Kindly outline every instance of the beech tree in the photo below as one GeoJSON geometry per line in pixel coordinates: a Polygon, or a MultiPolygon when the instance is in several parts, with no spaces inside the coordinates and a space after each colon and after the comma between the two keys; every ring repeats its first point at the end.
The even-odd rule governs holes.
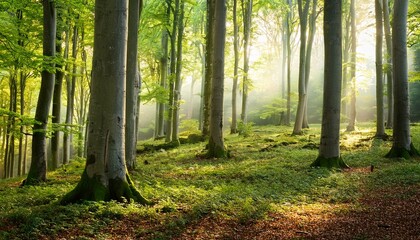
{"type": "Polygon", "coordinates": [[[342,13],[342,0],[325,0],[324,5],[324,53],[325,57],[324,68],[324,84],[323,107],[321,137],[318,158],[310,165],[315,167],[318,166],[332,168],[344,168],[348,167],[341,158],[340,151],[340,112],[341,98],[342,64],[342,21],[341,17],[342,13]]]}
{"type": "Polygon", "coordinates": [[[129,0],[128,34],[127,41],[127,58],[126,93],[126,129],[125,133],[126,153],[126,157],[125,155],[128,170],[135,169],[136,157],[137,134],[136,131],[136,119],[138,114],[137,109],[137,99],[140,88],[140,74],[138,68],[138,62],[137,60],[138,56],[137,52],[138,46],[138,39],[139,19],[142,6],[142,0],[129,0]]]}
{"type": "Polygon", "coordinates": [[[95,21],[93,59],[93,69],[91,87],[92,91],[90,100],[86,166],[79,182],[75,189],[64,196],[60,203],[65,204],[76,202],[80,200],[91,200],[96,201],[113,199],[119,201],[126,199],[131,199],[143,204],[149,203],[135,188],[128,174],[125,161],[125,147],[124,143],[125,133],[125,103],[127,50],[128,12],[128,0],[98,0],[95,4],[95,21]]]}
{"type": "Polygon", "coordinates": [[[43,53],[45,64],[41,74],[42,77],[41,84],[35,116],[36,122],[33,127],[32,152],[32,159],[29,172],[27,177],[23,184],[26,185],[33,185],[46,180],[47,161],[46,146],[46,132],[50,107],[53,94],[55,77],[54,70],[55,65],[53,59],[55,56],[55,50],[56,46],[55,42],[56,38],[56,16],[55,1],[43,0],[43,24],[44,28],[43,33],[43,53]]]}
{"type": "Polygon", "coordinates": [[[213,40],[214,42],[213,36],[215,16],[214,17],[215,7],[215,0],[207,0],[206,23],[206,31],[205,62],[205,77],[203,87],[202,96],[203,102],[202,109],[203,107],[202,129],[202,136],[209,136],[210,128],[210,120],[211,102],[211,98],[213,70],[213,54],[214,45],[213,40]]]}
{"type": "Polygon", "coordinates": [[[388,0],[382,0],[383,16],[383,23],[385,36],[386,46],[386,67],[385,67],[387,83],[387,103],[388,111],[387,115],[386,128],[392,129],[393,125],[393,110],[394,106],[393,101],[393,85],[392,62],[392,45],[391,26],[389,13],[388,0]]]}
{"type": "Polygon", "coordinates": [[[239,28],[237,21],[237,0],[233,0],[233,11],[232,9],[233,15],[233,34],[234,62],[233,78],[232,95],[232,112],[231,131],[230,129],[231,134],[237,133],[237,99],[238,79],[239,57],[239,38],[238,34],[239,28]]]}
{"type": "Polygon", "coordinates": [[[306,61],[307,33],[306,35],[308,14],[309,12],[310,0],[306,0],[303,6],[302,0],[298,0],[298,10],[300,22],[300,45],[299,68],[299,77],[298,88],[299,98],[296,116],[293,132],[293,134],[302,134],[302,126],[304,115],[305,104],[307,93],[305,79],[306,61]]]}
{"type": "Polygon", "coordinates": [[[394,111],[393,134],[393,146],[386,156],[387,158],[402,157],[408,159],[414,156],[419,156],[419,152],[415,148],[411,140],[410,131],[410,116],[409,105],[408,82],[407,46],[407,22],[408,0],[394,1],[392,36],[393,69],[394,83],[394,111]]]}
{"type": "Polygon", "coordinates": [[[384,115],[383,92],[383,73],[382,54],[383,34],[382,11],[382,0],[375,0],[375,8],[376,30],[376,103],[377,101],[376,108],[377,119],[376,122],[376,131],[375,138],[386,138],[384,119],[384,115]]]}
{"type": "Polygon", "coordinates": [[[224,145],[223,136],[223,106],[224,84],[224,58],[226,27],[226,0],[217,0],[215,3],[215,8],[214,17],[215,21],[209,24],[215,23],[212,29],[215,31],[212,33],[214,46],[213,51],[213,58],[212,69],[213,76],[212,81],[211,104],[210,127],[210,134],[208,150],[208,157],[213,157],[218,158],[223,157],[227,157],[227,151],[224,145]]]}
{"type": "Polygon", "coordinates": [[[242,104],[241,121],[246,124],[247,120],[247,109],[249,89],[250,84],[249,71],[250,47],[251,36],[252,26],[252,16],[253,0],[241,0],[242,5],[243,17],[243,25],[244,23],[243,32],[243,47],[244,51],[243,66],[243,70],[242,93],[242,104]]]}
{"type": "Polygon", "coordinates": [[[355,0],[351,0],[350,7],[350,16],[351,34],[350,39],[351,37],[350,62],[350,90],[349,88],[350,94],[350,103],[349,110],[348,123],[346,131],[354,131],[356,122],[356,90],[357,92],[356,85],[356,53],[357,48],[356,23],[356,19],[355,0]]]}

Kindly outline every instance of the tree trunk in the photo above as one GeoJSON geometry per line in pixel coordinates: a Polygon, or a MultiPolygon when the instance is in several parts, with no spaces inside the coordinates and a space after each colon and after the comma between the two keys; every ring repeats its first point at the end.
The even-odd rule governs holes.
{"type": "Polygon", "coordinates": [[[215,12],[214,8],[216,0],[207,0],[207,7],[206,36],[205,59],[205,79],[203,93],[203,119],[202,136],[209,136],[210,128],[210,119],[211,103],[212,85],[213,71],[212,73],[213,67],[212,65],[213,63],[214,43],[212,42],[214,41],[213,37],[215,16],[214,17],[215,12]]]}
{"type": "Polygon", "coordinates": [[[344,28],[343,45],[343,53],[342,51],[343,57],[343,71],[342,76],[343,74],[342,81],[342,93],[341,112],[342,116],[345,116],[345,119],[343,121],[347,122],[347,118],[348,114],[347,115],[348,95],[349,93],[348,88],[349,80],[348,82],[349,74],[349,54],[351,46],[350,34],[351,20],[351,15],[350,13],[346,11],[346,15],[344,19],[345,21],[344,25],[345,29],[344,28]]]}
{"type": "Polygon", "coordinates": [[[386,128],[391,129],[393,128],[393,118],[394,108],[393,85],[392,62],[392,50],[391,29],[390,18],[389,13],[388,0],[383,0],[383,5],[382,3],[383,8],[384,24],[384,28],[386,44],[387,53],[386,57],[387,63],[386,72],[387,78],[386,76],[387,82],[387,104],[388,110],[387,117],[386,128]]]}
{"type": "MultiPolygon", "coordinates": [[[[162,31],[162,36],[161,41],[162,51],[160,61],[160,86],[165,89],[167,88],[168,76],[168,32],[167,27],[169,26],[170,10],[170,3],[167,3],[166,15],[165,19],[165,25],[162,31]]],[[[162,102],[158,102],[157,105],[158,110],[156,122],[157,126],[156,136],[161,137],[165,135],[165,126],[164,128],[165,120],[165,104],[162,102]]]]}
{"type": "Polygon", "coordinates": [[[182,82],[181,78],[182,64],[182,45],[184,29],[184,9],[185,5],[184,0],[181,0],[179,13],[178,26],[177,52],[176,69],[174,89],[174,98],[172,124],[172,138],[171,142],[176,145],[180,145],[179,138],[179,112],[181,96],[181,88],[182,82]]]}
{"type": "MultiPolygon", "coordinates": [[[[9,114],[7,124],[7,128],[6,133],[7,131],[6,150],[5,159],[6,165],[5,172],[8,179],[14,177],[15,150],[15,136],[16,120],[16,116],[12,114],[9,114]]],[[[9,81],[9,89],[10,93],[9,98],[9,109],[10,113],[16,113],[17,109],[17,68],[15,67],[12,71],[9,81]]]]}
{"type": "Polygon", "coordinates": [[[348,118],[349,122],[347,128],[345,130],[350,132],[355,130],[356,118],[356,57],[357,51],[356,27],[355,0],[351,0],[350,10],[351,20],[351,54],[350,77],[351,81],[350,92],[350,103],[349,116],[348,118]]]}
{"type": "Polygon", "coordinates": [[[227,157],[227,152],[224,145],[223,134],[223,107],[224,85],[224,57],[226,29],[226,0],[217,0],[215,3],[214,27],[212,29],[214,30],[213,37],[214,48],[213,49],[213,76],[211,100],[210,134],[208,149],[208,157],[219,158],[227,157]]]}
{"type": "Polygon", "coordinates": [[[244,17],[243,15],[244,23],[244,35],[243,39],[244,43],[243,49],[244,48],[243,78],[242,87],[242,105],[241,120],[243,123],[247,123],[247,110],[248,94],[250,82],[249,73],[249,69],[250,47],[251,30],[252,20],[252,14],[253,0],[242,0],[242,8],[244,12],[244,17]],[[246,5],[244,7],[244,1],[246,1],[246,5]]]}
{"type": "Polygon", "coordinates": [[[42,70],[41,77],[42,77],[40,90],[36,109],[35,118],[36,122],[33,128],[32,153],[32,159],[29,172],[27,178],[24,183],[26,185],[33,185],[46,180],[47,157],[46,152],[46,131],[48,120],[48,116],[50,108],[54,87],[55,75],[52,70],[55,66],[54,62],[49,59],[55,56],[56,21],[56,12],[54,2],[55,1],[43,0],[44,27],[43,34],[43,52],[45,64],[47,68],[42,70]]]}
{"type": "Polygon", "coordinates": [[[137,59],[138,55],[138,38],[139,20],[142,2],[139,0],[129,0],[128,34],[127,51],[127,57],[126,96],[126,118],[125,141],[126,145],[125,152],[125,156],[128,170],[133,170],[136,166],[136,146],[137,142],[136,123],[136,116],[138,115],[137,108],[137,99],[139,92],[139,85],[140,87],[139,78],[138,63],[137,59]]]}
{"type": "Polygon", "coordinates": [[[293,135],[298,135],[303,133],[302,128],[303,121],[305,108],[305,103],[307,95],[306,88],[305,69],[306,71],[306,54],[307,38],[306,34],[307,26],[307,21],[309,9],[310,0],[306,0],[303,8],[302,4],[302,0],[298,0],[298,4],[300,24],[300,46],[299,69],[299,79],[298,88],[299,97],[297,110],[295,122],[293,131],[293,135]]]}
{"type": "MultiPolygon", "coordinates": [[[[310,72],[311,66],[311,58],[312,50],[315,34],[316,29],[317,7],[317,0],[313,0],[312,9],[311,13],[309,17],[309,34],[307,44],[305,60],[305,88],[306,92],[308,91],[309,81],[310,72]]],[[[306,94],[304,105],[304,114],[302,124],[302,128],[309,128],[308,117],[308,107],[307,105],[308,101],[308,97],[306,94]]]]}
{"type": "Polygon", "coordinates": [[[234,67],[233,76],[232,97],[232,114],[231,131],[230,129],[231,134],[233,134],[237,133],[237,102],[238,82],[238,78],[239,56],[239,48],[238,29],[239,27],[237,21],[237,0],[233,0],[233,19],[234,37],[233,41],[234,55],[234,67]]]}
{"type": "MultiPolygon", "coordinates": [[[[26,137],[24,134],[25,130],[25,126],[23,124],[20,128],[19,146],[19,150],[18,171],[18,176],[20,176],[24,174],[26,174],[26,163],[25,165],[26,159],[26,150],[24,138],[26,139],[26,137]]],[[[25,114],[25,94],[26,82],[27,76],[23,73],[25,72],[21,71],[20,76],[20,114],[23,115],[25,114]]]]}
{"type": "Polygon", "coordinates": [[[407,22],[408,0],[394,1],[393,26],[392,25],[393,66],[393,71],[395,84],[394,85],[394,106],[393,145],[390,152],[385,156],[389,158],[400,157],[408,159],[413,156],[418,156],[419,152],[414,147],[411,140],[410,131],[410,116],[409,105],[408,82],[407,46],[407,22]]]}
{"type": "Polygon", "coordinates": [[[329,0],[325,0],[324,7],[324,49],[325,53],[324,72],[324,84],[323,109],[321,135],[319,154],[316,160],[310,166],[316,166],[332,168],[343,168],[347,167],[340,155],[340,118],[342,65],[342,36],[341,1],[329,0]]]}
{"type": "MultiPolygon", "coordinates": [[[[24,160],[24,136],[25,126],[22,124],[20,127],[19,143],[18,148],[18,176],[21,176],[26,170],[22,171],[23,164],[24,160]]],[[[20,101],[20,114],[23,116],[25,113],[25,91],[27,75],[25,74],[23,69],[20,69],[19,75],[20,101]]],[[[25,41],[28,41],[28,37],[23,33],[21,28],[19,24],[18,27],[18,33],[19,37],[18,44],[21,48],[25,46],[25,41]]],[[[21,23],[23,19],[23,11],[19,9],[18,11],[17,9],[17,18],[19,23],[21,23]]]]}
{"type": "Polygon", "coordinates": [[[95,28],[93,58],[92,91],[89,109],[89,129],[86,166],[80,181],[74,190],[69,193],[61,200],[62,205],[82,200],[105,201],[113,199],[119,201],[132,199],[143,204],[150,203],[143,198],[135,188],[128,174],[125,162],[125,148],[124,144],[125,134],[125,103],[126,77],[127,43],[128,7],[127,0],[116,1],[112,0],[96,1],[95,10],[95,28]]]}
{"type": "Polygon", "coordinates": [[[376,125],[376,132],[375,137],[383,139],[386,137],[384,121],[383,87],[382,54],[383,35],[382,12],[382,0],[375,0],[375,8],[376,30],[376,102],[377,102],[376,106],[377,110],[376,112],[377,116],[376,125]]]}
{"type": "MultiPolygon", "coordinates": [[[[64,77],[64,72],[61,64],[57,64],[56,76],[53,95],[52,106],[52,119],[53,127],[55,124],[55,128],[53,131],[51,138],[52,165],[50,168],[54,170],[58,168],[60,163],[59,160],[60,132],[58,128],[58,124],[60,124],[61,118],[61,101],[62,85],[62,81],[64,77]]],[[[62,41],[61,43],[62,37],[62,31],[57,31],[56,48],[56,54],[61,56],[62,52],[62,41]]]]}
{"type": "Polygon", "coordinates": [[[65,131],[63,139],[63,164],[67,164],[71,157],[71,142],[72,136],[70,126],[73,122],[74,101],[76,81],[77,79],[77,66],[76,62],[77,54],[77,49],[78,29],[76,25],[73,28],[72,52],[72,58],[74,61],[72,68],[72,74],[71,78],[67,78],[67,82],[66,86],[67,92],[67,99],[66,120],[66,124],[65,131]]]}
{"type": "Polygon", "coordinates": [[[286,120],[285,124],[290,126],[291,116],[291,28],[290,30],[292,23],[292,1],[290,0],[286,0],[288,4],[289,8],[289,10],[287,14],[287,25],[286,23],[287,39],[286,37],[287,45],[287,93],[287,109],[286,120]]]}
{"type": "Polygon", "coordinates": [[[173,138],[172,134],[173,132],[173,125],[172,118],[173,120],[174,102],[175,87],[176,69],[176,45],[179,14],[180,0],[175,0],[175,7],[173,15],[174,16],[172,28],[172,31],[170,35],[170,43],[171,47],[170,56],[170,64],[169,81],[169,85],[168,92],[169,90],[168,109],[168,115],[166,123],[166,135],[165,142],[171,142],[173,138]]]}

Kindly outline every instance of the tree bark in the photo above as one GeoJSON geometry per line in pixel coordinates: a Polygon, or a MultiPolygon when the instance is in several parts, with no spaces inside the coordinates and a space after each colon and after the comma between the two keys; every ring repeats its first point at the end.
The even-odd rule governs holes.
{"type": "Polygon", "coordinates": [[[43,18],[44,22],[43,39],[43,52],[44,60],[46,63],[47,68],[43,69],[41,74],[42,80],[36,109],[35,118],[36,122],[33,128],[32,153],[32,159],[28,175],[23,185],[33,185],[46,180],[47,157],[46,152],[46,131],[48,120],[48,116],[50,108],[54,87],[55,74],[53,72],[55,65],[52,59],[55,55],[56,23],[56,12],[54,4],[55,1],[43,0],[43,18]]]}
{"type": "Polygon", "coordinates": [[[212,65],[213,69],[213,75],[211,101],[210,133],[208,153],[207,152],[208,157],[219,158],[227,157],[227,152],[225,147],[223,137],[223,108],[224,86],[224,57],[226,29],[226,0],[217,0],[215,4],[214,26],[212,29],[214,30],[213,39],[214,44],[213,63],[212,65]]]}
{"type": "Polygon", "coordinates": [[[206,36],[205,59],[205,77],[203,93],[203,117],[202,136],[209,136],[210,128],[210,119],[211,103],[212,85],[213,71],[212,73],[213,65],[212,67],[213,61],[213,48],[214,50],[213,36],[215,16],[214,17],[215,11],[215,5],[216,0],[207,0],[207,7],[206,36]]]}
{"type": "Polygon", "coordinates": [[[126,118],[125,141],[126,145],[125,152],[125,156],[128,170],[133,170],[136,166],[136,146],[137,142],[136,123],[136,116],[138,115],[137,108],[137,99],[139,92],[140,82],[137,57],[138,57],[138,38],[139,20],[142,1],[138,0],[129,0],[128,21],[127,59],[126,86],[126,118]]]}
{"type": "Polygon", "coordinates": [[[340,155],[340,118],[342,65],[342,21],[341,16],[342,10],[342,2],[334,0],[325,0],[324,7],[324,49],[325,53],[324,72],[324,83],[323,110],[320,145],[318,158],[310,165],[314,167],[316,166],[332,168],[343,168],[347,167],[340,155]]]}
{"type": "MultiPolygon", "coordinates": [[[[52,122],[57,128],[59,123],[60,125],[61,117],[61,103],[62,83],[64,76],[64,72],[61,64],[57,64],[56,76],[55,81],[53,96],[52,103],[52,122]]],[[[58,128],[53,131],[51,138],[52,165],[51,169],[55,170],[59,167],[60,161],[59,147],[60,145],[60,132],[58,128]]],[[[56,48],[56,54],[61,56],[62,52],[62,41],[61,43],[62,37],[62,31],[57,31],[56,48]]]]}
{"type": "Polygon", "coordinates": [[[408,0],[394,1],[394,10],[392,32],[393,59],[394,89],[394,106],[393,145],[390,152],[385,156],[389,158],[400,157],[408,159],[414,156],[419,156],[419,152],[414,147],[411,140],[410,131],[410,116],[409,105],[408,82],[407,46],[407,22],[408,0]]]}
{"type": "Polygon", "coordinates": [[[182,64],[182,45],[184,30],[184,12],[185,4],[184,0],[181,0],[179,12],[178,27],[177,52],[176,69],[174,89],[174,105],[173,114],[172,121],[173,119],[172,126],[173,124],[172,131],[172,143],[177,146],[180,144],[179,139],[179,123],[180,121],[179,116],[179,112],[181,96],[181,88],[182,82],[181,78],[182,64]]]}
{"type": "Polygon", "coordinates": [[[89,109],[89,118],[86,166],[80,181],[74,190],[69,193],[61,200],[61,204],[67,204],[83,200],[102,201],[115,200],[120,201],[132,199],[143,204],[149,204],[147,200],[143,198],[135,188],[128,174],[125,161],[125,105],[127,46],[128,5],[127,0],[116,1],[112,0],[96,1],[95,8],[95,28],[93,58],[92,91],[89,109]]]}

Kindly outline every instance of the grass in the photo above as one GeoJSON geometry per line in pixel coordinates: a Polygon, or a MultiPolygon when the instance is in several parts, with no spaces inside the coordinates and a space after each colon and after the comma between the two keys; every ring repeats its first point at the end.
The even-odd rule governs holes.
{"type": "MultiPolygon", "coordinates": [[[[89,202],[62,207],[58,203],[64,194],[74,188],[84,168],[84,159],[76,159],[69,165],[48,174],[49,181],[39,186],[18,188],[21,178],[0,180],[0,239],[53,239],[65,236],[78,236],[78,239],[107,239],[115,237],[116,232],[124,232],[120,225],[132,219],[131,236],[149,239],[169,239],[176,236],[189,225],[206,217],[226,219],[242,223],[266,218],[271,212],[285,212],[300,209],[323,211],[345,211],[349,208],[357,208],[359,199],[366,190],[385,187],[416,185],[420,184],[420,165],[418,160],[387,159],[383,157],[391,147],[392,142],[373,139],[374,133],[373,124],[362,124],[355,133],[342,133],[342,155],[346,163],[354,169],[350,171],[331,171],[320,168],[308,168],[313,160],[317,157],[320,127],[315,125],[301,136],[291,136],[291,127],[268,126],[260,127],[253,126],[247,137],[225,134],[225,142],[232,156],[230,159],[204,159],[200,157],[206,143],[186,144],[175,149],[144,151],[138,158],[138,170],[131,173],[134,182],[145,197],[154,200],[157,204],[152,207],[145,207],[132,203],[101,202],[97,203],[89,202]],[[373,164],[374,172],[368,171],[373,164]]],[[[413,143],[420,149],[420,126],[412,126],[413,143]]],[[[164,142],[139,142],[139,149],[145,144],[158,145],[164,142]]]]}

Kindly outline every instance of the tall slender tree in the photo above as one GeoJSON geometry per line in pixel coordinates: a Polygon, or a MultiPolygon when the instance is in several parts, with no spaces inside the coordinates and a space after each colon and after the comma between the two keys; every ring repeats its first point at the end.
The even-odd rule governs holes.
{"type": "Polygon", "coordinates": [[[393,128],[393,114],[394,110],[393,85],[392,62],[392,45],[391,26],[389,13],[388,0],[382,0],[383,11],[384,29],[385,34],[386,50],[386,65],[385,72],[386,70],[387,93],[387,105],[388,111],[387,115],[386,128],[391,129],[393,128]]]}
{"type": "Polygon", "coordinates": [[[295,122],[293,132],[293,134],[302,134],[302,127],[304,115],[305,107],[306,96],[307,96],[305,79],[306,61],[307,34],[308,12],[309,12],[310,0],[306,0],[303,6],[302,0],[298,0],[298,10],[300,22],[300,45],[299,68],[299,77],[298,88],[299,97],[297,110],[295,122]]]}
{"type": "Polygon", "coordinates": [[[357,47],[356,24],[356,19],[355,0],[351,0],[350,6],[351,28],[351,54],[350,58],[351,62],[350,67],[350,100],[349,113],[348,120],[347,131],[354,131],[356,123],[356,90],[357,92],[356,85],[356,61],[357,47]]]}
{"type": "Polygon", "coordinates": [[[382,56],[383,34],[382,9],[381,4],[382,6],[382,0],[375,0],[375,8],[376,30],[376,78],[376,113],[377,117],[376,124],[376,132],[375,137],[378,138],[382,138],[382,139],[386,137],[384,119],[383,86],[383,71],[382,56]]]}
{"type": "Polygon", "coordinates": [[[233,34],[234,40],[233,38],[234,58],[233,83],[232,90],[232,115],[231,130],[231,134],[237,133],[237,101],[238,83],[238,79],[239,57],[239,35],[238,37],[239,28],[237,20],[237,0],[233,0],[233,26],[234,30],[233,34]]]}
{"type": "Polygon", "coordinates": [[[72,135],[71,131],[69,126],[73,124],[74,107],[75,91],[76,88],[77,72],[78,74],[76,61],[78,50],[78,27],[75,23],[74,27],[73,25],[72,52],[71,56],[73,61],[72,68],[72,74],[66,78],[67,102],[66,117],[65,121],[66,125],[65,127],[66,131],[64,132],[63,141],[63,164],[67,164],[71,157],[71,151],[72,143],[71,145],[72,135]]]}
{"type": "Polygon", "coordinates": [[[242,94],[242,104],[241,121],[246,124],[247,120],[247,109],[249,89],[250,83],[249,70],[250,50],[250,46],[252,26],[252,18],[253,0],[241,0],[242,4],[243,16],[243,21],[244,25],[243,30],[243,47],[244,51],[243,68],[242,94]]]}
{"type": "Polygon", "coordinates": [[[93,70],[91,87],[92,91],[89,109],[89,118],[86,166],[80,181],[74,190],[65,195],[61,201],[62,205],[82,200],[105,201],[113,199],[119,201],[126,199],[132,199],[143,204],[149,203],[136,189],[130,179],[125,162],[125,104],[127,49],[128,15],[128,0],[97,0],[95,6],[95,27],[93,57],[93,70]]]}
{"type": "Polygon", "coordinates": [[[324,50],[325,54],[324,71],[324,84],[323,107],[321,137],[318,157],[310,166],[316,166],[332,168],[345,168],[347,166],[341,158],[339,145],[340,141],[340,114],[341,98],[342,64],[342,21],[341,17],[342,13],[342,0],[325,0],[324,5],[324,50]]]}
{"type": "Polygon", "coordinates": [[[183,58],[182,60],[183,52],[182,54],[183,47],[182,42],[183,44],[184,28],[184,16],[185,2],[184,0],[180,0],[179,15],[178,23],[177,27],[178,29],[177,44],[176,48],[177,53],[175,70],[174,89],[174,100],[173,109],[172,126],[173,124],[172,131],[172,143],[176,145],[180,145],[179,138],[179,120],[180,122],[179,116],[181,96],[181,86],[182,82],[181,78],[182,64],[183,58]]]}
{"type": "MultiPolygon", "coordinates": [[[[171,6],[170,5],[170,1],[167,0],[166,3],[165,15],[163,27],[162,31],[161,44],[161,49],[159,63],[160,61],[160,86],[162,89],[166,89],[168,84],[168,47],[169,35],[168,30],[171,6]]],[[[155,137],[163,137],[165,133],[165,103],[162,101],[157,101],[157,115],[156,124],[155,137]]]]}
{"type": "Polygon", "coordinates": [[[140,13],[142,8],[142,0],[129,0],[128,21],[127,53],[126,94],[126,128],[125,132],[126,154],[125,156],[128,170],[135,169],[136,163],[136,146],[137,142],[136,123],[136,116],[138,115],[137,108],[137,99],[140,88],[140,74],[138,68],[138,34],[140,13]]]}
{"type": "Polygon", "coordinates": [[[204,85],[202,93],[203,97],[203,113],[202,136],[209,136],[210,128],[210,121],[211,101],[211,97],[213,72],[213,53],[214,45],[213,40],[214,42],[213,36],[215,16],[214,16],[216,0],[207,0],[206,23],[206,35],[205,58],[205,74],[204,85]]]}
{"type": "Polygon", "coordinates": [[[213,70],[211,104],[210,131],[210,135],[208,149],[208,157],[214,157],[216,158],[227,157],[227,151],[224,145],[223,134],[223,108],[224,86],[224,62],[225,54],[224,56],[226,29],[226,0],[217,0],[215,3],[214,21],[213,34],[213,41],[214,45],[213,52],[213,65],[212,63],[213,70]]]}
{"type": "Polygon", "coordinates": [[[393,145],[386,157],[392,158],[397,157],[402,157],[408,159],[414,156],[419,156],[419,152],[415,148],[411,140],[410,131],[410,116],[409,105],[408,82],[407,46],[407,22],[408,0],[394,1],[392,35],[393,59],[394,89],[394,113],[393,136],[393,145]]]}
{"type": "Polygon", "coordinates": [[[175,6],[173,12],[173,17],[172,30],[170,36],[170,64],[168,89],[169,91],[168,107],[167,112],[168,112],[166,122],[166,135],[165,142],[172,142],[173,124],[174,99],[175,89],[176,67],[176,43],[178,31],[179,12],[180,8],[180,0],[175,0],[175,6]]]}
{"type": "Polygon", "coordinates": [[[55,57],[56,23],[56,16],[55,1],[43,0],[42,4],[43,4],[43,52],[45,64],[41,74],[42,77],[41,84],[35,116],[36,123],[34,125],[33,129],[32,152],[32,159],[29,172],[24,184],[25,185],[33,185],[46,180],[47,155],[46,152],[46,131],[50,107],[53,94],[55,77],[54,71],[55,65],[53,59],[55,57]]]}

